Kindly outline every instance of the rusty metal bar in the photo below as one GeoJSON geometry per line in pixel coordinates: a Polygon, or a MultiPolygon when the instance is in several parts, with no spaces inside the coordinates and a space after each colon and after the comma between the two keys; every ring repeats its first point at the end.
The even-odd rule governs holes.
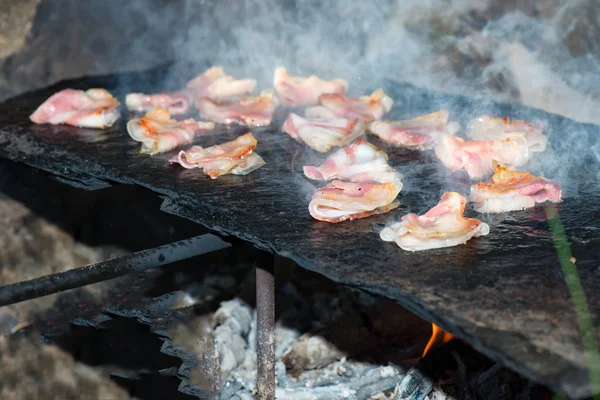
{"type": "Polygon", "coordinates": [[[212,382],[213,399],[218,399],[222,384],[221,380],[220,357],[216,348],[214,338],[212,334],[207,334],[204,340],[203,359],[203,370],[205,378],[212,382]]]}
{"type": "Polygon", "coordinates": [[[121,257],[70,270],[0,287],[0,307],[72,289],[122,276],[132,272],[142,271],[218,250],[232,246],[213,234],[206,234],[154,248],[137,252],[121,257]]]}
{"type": "Polygon", "coordinates": [[[275,322],[275,291],[274,258],[273,254],[268,253],[264,253],[257,259],[256,272],[257,334],[257,384],[258,400],[275,400],[275,334],[274,330],[275,322]]]}

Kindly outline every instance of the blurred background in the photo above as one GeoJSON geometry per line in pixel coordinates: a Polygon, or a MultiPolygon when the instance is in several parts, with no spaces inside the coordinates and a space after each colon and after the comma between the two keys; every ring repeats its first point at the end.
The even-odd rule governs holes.
{"type": "Polygon", "coordinates": [[[278,65],[285,65],[292,74],[319,73],[328,77],[343,77],[351,82],[351,89],[377,85],[385,78],[406,81],[435,90],[528,105],[587,122],[598,122],[600,39],[600,17],[598,0],[575,0],[564,2],[553,0],[382,0],[362,1],[334,0],[323,2],[316,0],[148,0],[116,1],[40,0],[4,0],[0,6],[0,99],[71,77],[143,69],[171,61],[177,63],[177,77],[192,78],[210,64],[220,64],[228,70],[262,79],[262,85],[269,85],[273,70],[278,65]]]}

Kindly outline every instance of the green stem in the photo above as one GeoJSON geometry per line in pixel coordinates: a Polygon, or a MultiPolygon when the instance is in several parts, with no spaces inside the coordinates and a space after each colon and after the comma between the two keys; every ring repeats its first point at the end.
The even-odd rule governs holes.
{"type": "MultiPolygon", "coordinates": [[[[551,231],[553,235],[554,243],[562,269],[565,280],[575,311],[577,321],[588,365],[588,369],[591,391],[600,387],[600,355],[593,322],[584,291],[578,272],[575,259],[573,257],[563,225],[555,208],[551,207],[545,207],[547,220],[551,231]]],[[[593,397],[597,400],[600,400],[600,392],[593,397]]]]}

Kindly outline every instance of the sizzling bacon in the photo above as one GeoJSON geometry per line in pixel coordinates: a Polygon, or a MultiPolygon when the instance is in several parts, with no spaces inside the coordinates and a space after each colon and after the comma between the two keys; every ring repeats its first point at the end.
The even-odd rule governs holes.
{"type": "Polygon", "coordinates": [[[449,122],[449,113],[445,110],[441,110],[436,112],[409,120],[393,121],[374,121],[369,124],[368,129],[371,133],[379,137],[383,140],[396,146],[417,148],[422,150],[432,148],[441,136],[446,135],[454,136],[460,127],[454,122],[449,122]]]}
{"type": "Polygon", "coordinates": [[[544,128],[543,122],[539,121],[532,123],[520,120],[514,120],[512,121],[508,118],[494,118],[487,115],[483,115],[473,120],[467,125],[466,133],[468,137],[474,140],[497,140],[505,139],[512,135],[522,134],[527,140],[529,150],[533,152],[542,152],[546,149],[548,138],[543,134],[544,128]]]}
{"type": "Polygon", "coordinates": [[[90,89],[86,91],[71,89],[65,89],[49,97],[30,117],[31,121],[37,124],[42,124],[47,123],[56,125],[61,124],[66,124],[78,127],[104,129],[112,126],[119,117],[118,107],[120,102],[104,89],[90,89]]]}
{"type": "Polygon", "coordinates": [[[135,140],[142,143],[141,154],[156,154],[168,151],[182,145],[192,142],[196,134],[214,129],[216,124],[213,122],[198,122],[191,118],[181,121],[172,120],[169,112],[162,108],[158,107],[150,111],[142,118],[130,120],[127,125],[127,129],[130,136],[135,140]]]}
{"type": "Polygon", "coordinates": [[[193,103],[195,94],[193,90],[183,90],[179,91],[155,94],[133,93],[126,94],[126,105],[129,110],[140,112],[152,110],[156,107],[160,107],[166,110],[172,115],[178,115],[185,114],[193,103]]]}
{"type": "Polygon", "coordinates": [[[346,182],[335,180],[324,188],[319,190],[314,194],[309,206],[309,211],[312,217],[318,220],[333,223],[363,218],[377,214],[385,213],[399,206],[400,203],[396,199],[402,187],[391,183],[379,184],[346,182]]]}
{"type": "Polygon", "coordinates": [[[364,133],[365,128],[364,124],[361,120],[357,119],[352,120],[346,119],[320,120],[304,118],[292,112],[282,126],[282,131],[287,133],[293,138],[304,142],[313,149],[320,152],[329,152],[333,146],[343,146],[350,143],[364,133]]]}
{"type": "Polygon", "coordinates": [[[251,132],[249,132],[232,141],[206,148],[198,146],[194,146],[187,151],[182,151],[174,158],[170,160],[170,163],[178,163],[185,168],[189,169],[198,168],[202,168],[205,174],[209,175],[212,179],[216,179],[220,176],[226,174],[245,175],[265,165],[265,161],[260,156],[253,152],[257,145],[257,141],[251,132]]]}
{"type": "Polygon", "coordinates": [[[454,172],[460,170],[465,170],[471,178],[480,178],[493,171],[493,160],[514,166],[524,165],[529,160],[529,153],[527,141],[523,135],[514,135],[502,140],[480,141],[466,141],[460,138],[449,136],[443,136],[438,144],[435,148],[435,152],[437,156],[447,168],[454,172]]]}
{"type": "Polygon", "coordinates": [[[343,94],[346,92],[348,85],[347,81],[340,79],[329,81],[325,81],[313,75],[307,78],[293,77],[288,75],[285,68],[279,66],[275,71],[273,84],[280,96],[283,104],[290,107],[297,107],[318,104],[319,97],[323,94],[343,94]]]}
{"type": "Polygon", "coordinates": [[[488,184],[481,182],[471,186],[471,193],[470,200],[476,203],[475,210],[484,213],[494,213],[511,211],[534,207],[537,203],[541,203],[547,201],[556,202],[560,202],[562,193],[561,187],[556,183],[547,180],[541,177],[535,176],[528,172],[519,172],[497,163],[495,165],[495,173],[490,180],[488,184]]]}
{"type": "Polygon", "coordinates": [[[157,106],[164,108],[172,115],[186,114],[196,98],[201,97],[206,97],[217,100],[246,94],[252,92],[256,86],[256,81],[251,79],[237,80],[231,76],[225,74],[221,67],[212,67],[189,82],[186,88],[182,90],[171,92],[155,94],[131,93],[126,95],[126,105],[129,110],[141,112],[151,110],[157,106]]]}
{"type": "Polygon", "coordinates": [[[378,89],[369,96],[364,96],[359,98],[351,97],[346,97],[341,94],[324,94],[319,97],[319,106],[310,107],[306,109],[305,116],[311,118],[333,119],[334,118],[345,118],[352,119],[359,118],[365,121],[379,120],[390,111],[394,103],[393,99],[386,95],[382,89],[378,89]]]}
{"type": "Polygon", "coordinates": [[[197,97],[207,97],[214,100],[217,100],[245,95],[251,93],[256,87],[257,83],[255,79],[244,79],[236,80],[233,76],[227,75],[221,67],[212,67],[202,74],[190,81],[187,85],[187,89],[193,89],[197,97]]]}
{"type": "Polygon", "coordinates": [[[253,97],[243,97],[232,101],[224,102],[218,102],[205,97],[199,98],[196,102],[196,106],[203,117],[219,123],[228,124],[236,123],[250,127],[257,126],[265,126],[270,125],[273,114],[279,105],[279,101],[273,89],[264,89],[259,96],[253,97]]]}
{"type": "Polygon", "coordinates": [[[318,180],[346,179],[355,182],[395,183],[401,190],[402,186],[401,180],[403,175],[391,167],[388,163],[388,155],[362,138],[350,145],[340,149],[327,158],[327,159],[320,167],[310,166],[304,166],[304,173],[309,179],[318,180]]]}
{"type": "Polygon", "coordinates": [[[407,251],[418,251],[439,248],[450,247],[465,243],[473,237],[483,236],[489,234],[489,225],[478,220],[466,218],[463,215],[466,203],[466,199],[457,192],[446,192],[441,198],[439,203],[422,216],[413,213],[403,216],[401,221],[383,229],[380,234],[381,239],[388,242],[396,242],[399,247],[407,251]]]}

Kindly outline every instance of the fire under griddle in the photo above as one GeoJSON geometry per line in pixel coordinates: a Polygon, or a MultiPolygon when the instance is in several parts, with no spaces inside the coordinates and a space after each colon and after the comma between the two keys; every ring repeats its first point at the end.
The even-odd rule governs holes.
{"type": "MultiPolygon", "coordinates": [[[[167,164],[172,153],[152,157],[139,154],[139,145],[126,134],[127,111],[113,128],[102,132],[65,126],[33,125],[27,117],[51,94],[66,87],[81,89],[103,86],[122,101],[128,91],[160,92],[168,67],[145,72],[92,77],[63,82],[48,88],[16,97],[0,104],[0,156],[49,172],[64,182],[88,189],[99,189],[115,184],[136,184],[150,189],[164,197],[163,210],[202,224],[218,233],[236,236],[264,249],[294,260],[301,266],[322,274],[335,281],[392,298],[425,319],[434,322],[503,364],[574,399],[600,392],[600,387],[589,384],[586,360],[576,316],[559,259],[560,240],[549,226],[548,215],[559,215],[586,295],[595,331],[600,324],[600,215],[598,174],[600,167],[592,149],[599,144],[600,128],[522,106],[493,103],[429,92],[407,84],[390,81],[383,88],[397,103],[387,118],[400,119],[445,108],[462,124],[482,113],[528,120],[541,119],[546,123],[550,149],[534,156],[528,165],[530,171],[561,182],[565,200],[559,205],[540,206],[530,210],[486,216],[477,215],[468,205],[466,215],[479,217],[490,225],[490,234],[457,247],[410,254],[378,238],[382,227],[409,212],[422,213],[435,205],[444,191],[452,190],[467,195],[470,183],[461,173],[453,174],[440,168],[434,155],[391,148],[369,136],[369,140],[389,153],[391,163],[405,175],[400,207],[387,214],[332,225],[311,219],[307,207],[315,188],[323,185],[305,179],[301,167],[325,159],[278,129],[289,111],[280,108],[271,127],[252,130],[259,142],[256,151],[268,164],[247,176],[225,176],[213,181],[198,170],[187,170],[167,164]],[[579,150],[569,163],[556,162],[557,155],[572,153],[575,146],[579,150]]],[[[206,146],[230,140],[248,130],[240,126],[218,127],[212,134],[196,138],[195,144],[206,146]]]]}

